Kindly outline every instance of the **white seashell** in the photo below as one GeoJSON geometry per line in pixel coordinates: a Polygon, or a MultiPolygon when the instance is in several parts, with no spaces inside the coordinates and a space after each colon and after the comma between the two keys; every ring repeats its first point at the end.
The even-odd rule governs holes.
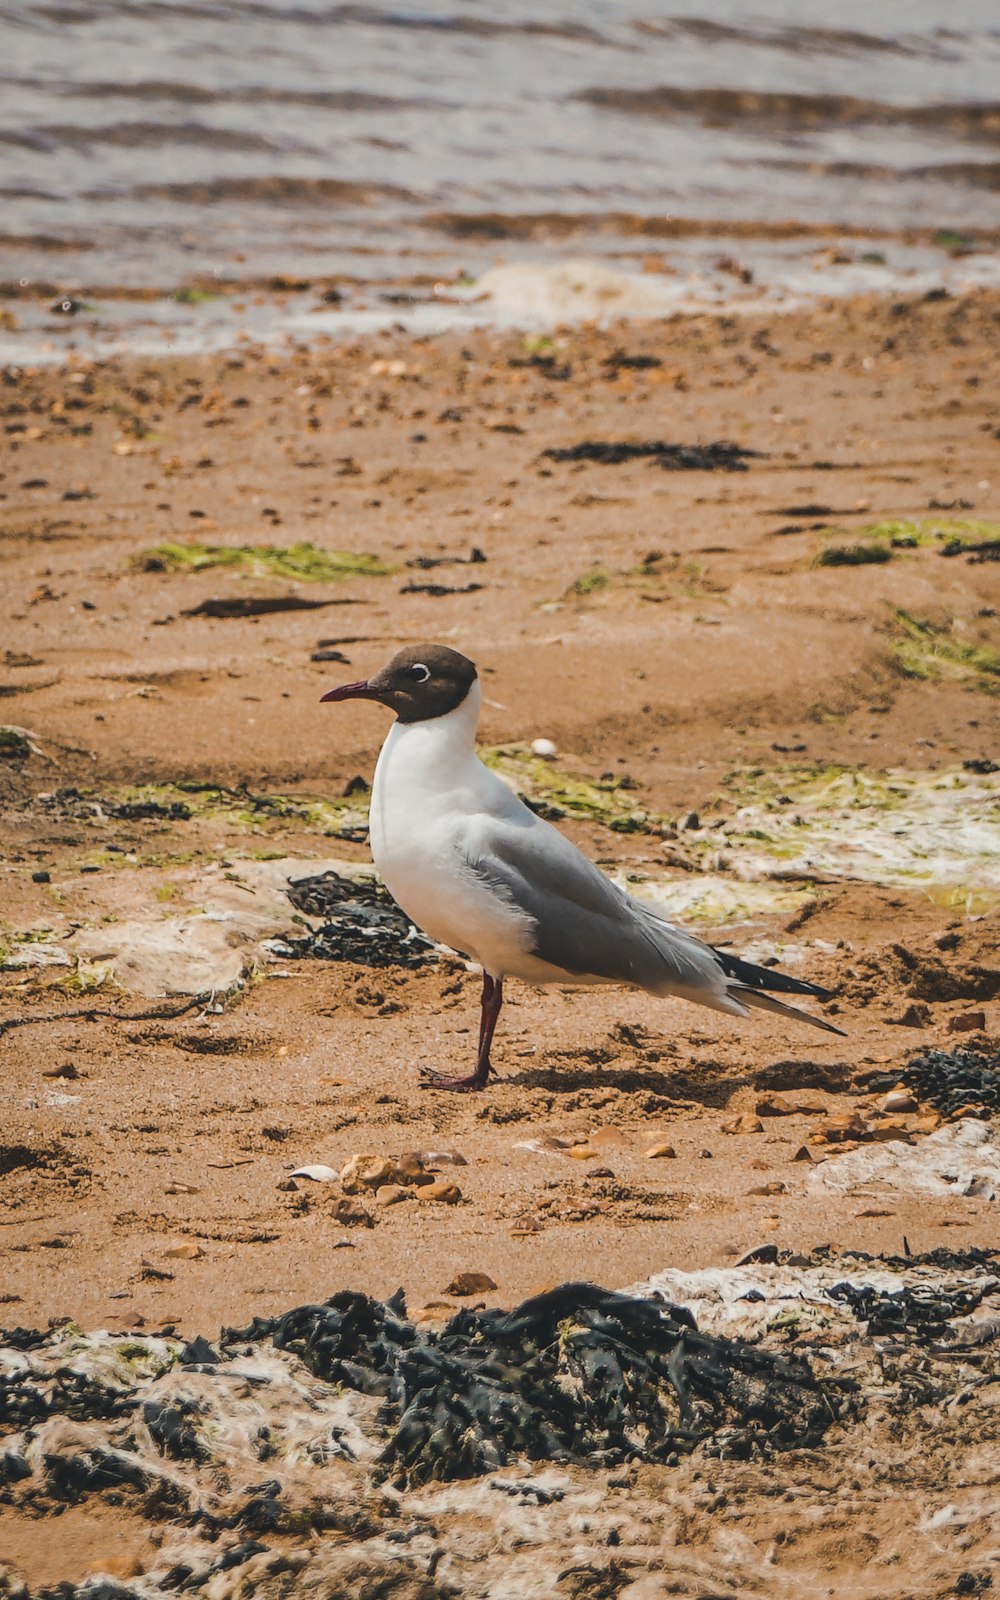
{"type": "Polygon", "coordinates": [[[534,756],[550,761],[554,760],[557,755],[557,747],[553,741],[545,738],[536,738],[531,745],[531,751],[534,756]]]}
{"type": "Polygon", "coordinates": [[[314,1164],[301,1167],[290,1174],[291,1178],[304,1178],[319,1182],[326,1182],[337,1181],[339,1177],[338,1171],[322,1164],[314,1164]]]}

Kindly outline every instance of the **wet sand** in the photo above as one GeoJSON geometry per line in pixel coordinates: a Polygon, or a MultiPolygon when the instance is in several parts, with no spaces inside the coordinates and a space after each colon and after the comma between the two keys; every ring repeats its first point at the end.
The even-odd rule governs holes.
{"type": "MultiPolygon", "coordinates": [[[[878,1202],[815,1182],[813,1158],[844,1159],[812,1136],[836,1114],[878,1118],[882,1083],[915,1049],[996,1037],[996,894],[983,882],[802,870],[741,910],[738,844],[710,836],[766,781],[795,790],[804,772],[988,773],[996,752],[997,565],[967,552],[946,556],[939,523],[1000,521],[997,346],[1000,298],[851,303],[778,318],[696,318],[567,333],[550,345],[487,332],[415,342],[398,335],[282,356],[266,353],[12,373],[4,390],[4,722],[23,731],[1,763],[3,938],[114,934],[115,922],[195,912],[221,879],[234,898],[259,892],[261,863],[368,859],[319,806],[371,772],[386,722],[378,707],[318,705],[324,688],[371,671],[401,642],[438,639],[474,655],[485,678],[484,745],[554,740],[563,770],[634,807],[632,832],[582,814],[560,824],[596,859],[642,883],[712,874],[736,883],[729,917],[691,924],[714,941],[791,951],[791,969],[836,991],[825,1013],[846,1040],[756,1017],[743,1025],[625,991],[510,989],[488,1094],[454,1098],[419,1087],[420,1066],[461,1071],[474,1048],[479,978],[454,961],[415,971],[275,961],[218,1013],[103,983],[101,961],[0,973],[7,1089],[3,1142],[4,1321],[30,1326],[68,1315],[84,1326],[207,1333],[350,1287],[383,1297],[402,1285],[411,1309],[460,1304],[447,1288],[459,1271],[485,1272],[498,1287],[476,1298],[500,1305],[574,1276],[621,1288],[668,1266],[726,1265],[758,1244],[896,1252],[999,1243],[993,1201],[898,1189],[878,1202]],[[458,1153],[459,1204],[362,1204],[368,1221],[345,1224],[340,1185],[288,1186],[293,1167],[416,1150],[458,1153]],[[157,570],[143,552],[191,540],[223,545],[298,544],[377,555],[392,573],[315,584],[216,566],[200,572],[157,570]],[[666,471],[647,458],[610,466],[543,456],[591,440],[733,441],[756,453],[744,472],[666,471]],[[921,538],[865,565],[817,565],[823,549],[887,541],[863,530],[891,519],[916,521],[921,538]],[[190,616],[209,601],[327,601],[322,609],[190,616]],[[111,815],[102,801],[157,799],[154,815],[111,815]],[[773,1091],[808,1104],[782,1117],[757,1113],[773,1091]],[[232,790],[224,805],[200,806],[198,783],[232,790]],[[474,546],[486,561],[420,567],[420,558],[468,558],[474,546]],[[162,807],[188,796],[189,820],[162,807]]],[[[986,543],[989,526],[950,535],[986,543]]]]}

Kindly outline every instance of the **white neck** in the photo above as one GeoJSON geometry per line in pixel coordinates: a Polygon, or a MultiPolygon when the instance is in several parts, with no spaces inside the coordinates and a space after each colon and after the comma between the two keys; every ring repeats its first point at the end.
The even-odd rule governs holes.
{"type": "Polygon", "coordinates": [[[404,768],[408,782],[419,781],[422,787],[451,788],[456,770],[475,757],[475,741],[481,702],[481,688],[477,679],[460,705],[443,716],[410,723],[396,722],[390,730],[382,749],[376,771],[376,781],[387,776],[389,767],[404,768]]]}

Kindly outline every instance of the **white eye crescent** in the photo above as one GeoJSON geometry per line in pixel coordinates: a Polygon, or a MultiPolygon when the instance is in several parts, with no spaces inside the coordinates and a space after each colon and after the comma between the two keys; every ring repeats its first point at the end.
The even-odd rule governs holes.
{"type": "Polygon", "coordinates": [[[417,662],[411,665],[408,671],[410,677],[415,681],[421,683],[428,681],[431,675],[429,668],[425,664],[417,662]]]}

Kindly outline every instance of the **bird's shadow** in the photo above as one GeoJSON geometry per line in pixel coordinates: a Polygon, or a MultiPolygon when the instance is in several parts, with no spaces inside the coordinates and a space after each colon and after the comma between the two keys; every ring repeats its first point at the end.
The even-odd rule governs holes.
{"type": "Polygon", "coordinates": [[[587,1090],[612,1089],[625,1093],[652,1094],[665,1101],[681,1104],[697,1104],[710,1108],[724,1108],[737,1090],[750,1084],[752,1080],[744,1074],[711,1077],[693,1076],[683,1070],[668,1072],[657,1068],[628,1065],[619,1067],[590,1063],[575,1065],[566,1063],[556,1066],[536,1065],[520,1067],[500,1073],[502,1080],[522,1090],[540,1090],[560,1096],[587,1090]]]}

